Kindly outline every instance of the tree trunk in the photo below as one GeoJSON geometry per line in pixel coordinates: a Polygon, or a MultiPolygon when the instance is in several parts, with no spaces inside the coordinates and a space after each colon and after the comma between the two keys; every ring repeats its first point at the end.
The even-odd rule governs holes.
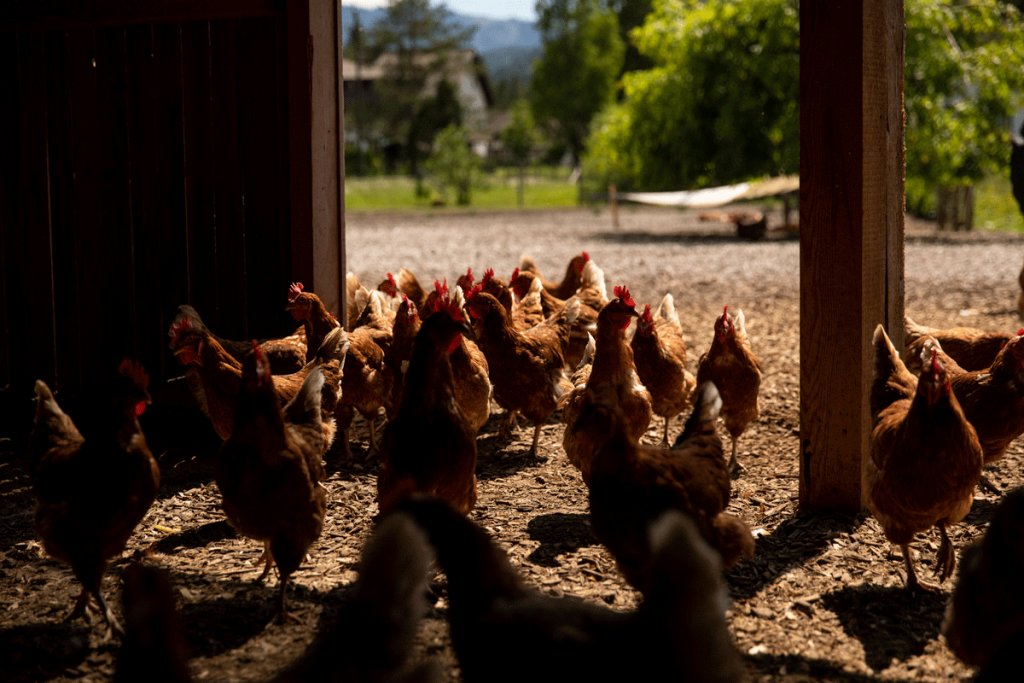
{"type": "Polygon", "coordinates": [[[517,204],[518,208],[524,208],[525,180],[525,164],[520,162],[519,167],[517,195],[517,204]]]}

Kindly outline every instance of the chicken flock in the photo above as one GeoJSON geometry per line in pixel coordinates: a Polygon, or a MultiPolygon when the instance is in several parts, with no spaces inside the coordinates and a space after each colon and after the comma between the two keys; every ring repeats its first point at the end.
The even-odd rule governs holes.
{"type": "MultiPolygon", "coordinates": [[[[356,411],[369,423],[369,453],[378,456],[378,526],[365,548],[359,582],[334,632],[281,676],[280,680],[349,680],[438,680],[438,670],[407,659],[416,625],[426,610],[432,561],[446,573],[452,639],[465,680],[522,680],[543,663],[552,678],[590,672],[598,677],[740,681],[740,660],[727,629],[721,571],[755,554],[755,539],[744,521],[726,512],[733,479],[744,476],[736,443],[758,416],[762,368],[746,333],[744,312],[725,306],[709,334],[711,347],[692,365],[672,295],[640,310],[624,284],[607,289],[602,271],[584,251],[571,260],[560,283],[543,278],[532,258],[525,255],[506,283],[488,268],[478,282],[470,268],[450,286],[446,278],[426,288],[404,267],[369,289],[352,274],[347,277],[347,327],[342,326],[314,293],[295,282],[284,295],[285,306],[300,326],[284,338],[238,342],[216,336],[189,305],[180,306],[168,331],[172,353],[184,367],[186,384],[222,442],[214,467],[224,516],[240,535],[263,542],[261,583],[277,567],[276,618],[298,620],[287,609],[287,582],[322,532],[328,508],[324,457],[352,457],[349,432],[356,411]],[[536,455],[542,426],[556,415],[564,425],[561,444],[587,487],[593,535],[612,553],[623,576],[645,599],[637,611],[628,615],[588,603],[545,596],[528,586],[483,529],[467,518],[477,502],[477,436],[495,404],[502,409],[498,438],[509,438],[521,419],[534,426],[529,455],[536,455]],[[659,444],[642,442],[655,415],[664,420],[659,444]],[[522,655],[496,669],[497,644],[522,655]],[[670,420],[689,411],[683,430],[671,441],[670,420]],[[728,458],[717,428],[719,417],[731,439],[728,458]],[[638,656],[623,664],[623,642],[638,656]]],[[[910,548],[914,535],[935,526],[942,536],[936,563],[940,583],[953,575],[957,556],[946,530],[968,514],[985,465],[998,459],[1024,430],[1024,328],[1014,335],[924,327],[906,319],[906,365],[880,325],[874,334],[874,378],[869,397],[874,426],[862,472],[862,501],[903,556],[909,590],[938,588],[917,575],[910,548]]],[[[110,382],[85,438],[42,381],[36,382],[37,409],[27,462],[37,500],[36,529],[48,554],[70,565],[83,590],[69,617],[89,617],[95,602],[111,636],[124,637],[118,677],[162,659],[185,681],[184,649],[165,574],[134,564],[125,576],[127,631],[118,621],[100,590],[103,576],[155,499],[161,475],[137,420],[150,402],[144,368],[126,359],[110,382]]],[[[973,643],[968,619],[1005,623],[1002,641],[1020,641],[1024,600],[992,605],[989,590],[1013,584],[1007,563],[1024,570],[1019,528],[997,516],[983,544],[966,555],[960,582],[977,600],[954,598],[944,627],[951,646],[966,661],[983,666],[1002,655],[1001,642],[973,643]]],[[[1003,503],[1021,510],[1020,492],[1003,503]]]]}

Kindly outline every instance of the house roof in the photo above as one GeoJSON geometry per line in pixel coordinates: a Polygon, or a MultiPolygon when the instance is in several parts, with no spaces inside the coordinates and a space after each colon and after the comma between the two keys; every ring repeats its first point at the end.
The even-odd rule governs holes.
{"type": "MultiPolygon", "coordinates": [[[[424,88],[426,93],[434,93],[438,83],[443,76],[454,82],[468,71],[475,72],[489,107],[495,102],[486,71],[482,67],[482,60],[474,50],[454,50],[445,55],[446,63],[444,70],[430,74],[424,88]]],[[[343,77],[346,82],[363,81],[374,81],[384,78],[397,62],[398,56],[393,52],[382,53],[374,62],[358,64],[354,59],[342,58],[343,77]]],[[[429,53],[419,53],[413,58],[417,66],[427,66],[436,56],[429,53]]]]}

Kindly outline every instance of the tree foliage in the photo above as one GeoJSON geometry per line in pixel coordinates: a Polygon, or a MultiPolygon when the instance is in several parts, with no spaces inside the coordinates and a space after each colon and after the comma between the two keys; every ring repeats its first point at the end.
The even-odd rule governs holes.
{"type": "Polygon", "coordinates": [[[616,84],[623,60],[624,44],[618,33],[618,22],[614,13],[601,8],[596,0],[539,0],[537,4],[538,25],[544,45],[542,57],[535,63],[531,87],[531,99],[534,115],[542,122],[553,121],[558,123],[554,135],[566,144],[576,159],[582,153],[591,120],[600,109],[614,99],[616,84]]]}
{"type": "MultiPolygon", "coordinates": [[[[430,101],[423,91],[431,75],[444,70],[446,57],[451,51],[465,48],[473,34],[475,27],[462,28],[454,22],[452,14],[443,4],[432,7],[428,0],[397,0],[388,6],[385,16],[373,26],[369,33],[369,46],[374,54],[390,53],[394,57],[387,61],[385,77],[374,84],[379,100],[385,136],[393,141],[406,142],[406,153],[415,174],[419,150],[416,142],[422,140],[423,119],[434,117],[434,112],[420,112],[424,106],[436,107],[438,103],[430,101]]],[[[443,96],[438,92],[436,99],[443,96]]]]}
{"type": "Polygon", "coordinates": [[[905,92],[907,159],[907,174],[922,178],[928,183],[945,187],[975,183],[987,173],[1007,171],[1010,146],[1009,120],[1024,102],[1024,26],[1019,9],[998,0],[982,0],[953,4],[936,0],[907,0],[907,19],[905,92]]]}
{"type": "Polygon", "coordinates": [[[511,109],[511,121],[503,130],[501,134],[502,143],[517,166],[519,171],[517,198],[518,206],[523,207],[524,203],[525,169],[533,149],[539,142],[536,126],[527,102],[523,99],[514,103],[511,109]]]}
{"type": "MultiPolygon", "coordinates": [[[[654,0],[654,10],[643,27],[632,34],[639,50],[654,61],[655,68],[624,75],[625,101],[609,108],[596,119],[588,146],[588,169],[621,185],[655,190],[689,188],[728,183],[760,176],[799,171],[799,17],[797,0],[654,0]]],[[[1005,168],[1009,150],[1008,120],[1024,92],[1024,34],[1017,9],[998,0],[978,0],[953,4],[946,0],[907,0],[905,108],[907,112],[907,172],[937,183],[966,182],[994,168],[1005,168]]]]}
{"type": "Polygon", "coordinates": [[[464,126],[450,125],[436,135],[434,140],[433,151],[425,163],[426,170],[438,181],[441,194],[446,200],[450,188],[455,190],[457,205],[470,205],[472,188],[480,176],[481,160],[471,149],[468,130],[464,126]]]}
{"type": "Polygon", "coordinates": [[[656,66],[649,70],[624,74],[625,100],[599,117],[588,154],[594,170],[622,185],[658,189],[673,189],[722,183],[741,178],[799,170],[799,86],[798,3],[794,0],[657,0],[644,26],[631,34],[640,52],[653,60],[656,66]]]}

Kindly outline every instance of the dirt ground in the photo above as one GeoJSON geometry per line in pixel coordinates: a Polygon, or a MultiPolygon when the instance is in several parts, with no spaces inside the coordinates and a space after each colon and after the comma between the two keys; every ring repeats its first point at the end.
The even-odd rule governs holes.
{"type": "MultiPolygon", "coordinates": [[[[939,631],[952,580],[937,595],[909,594],[904,588],[903,564],[869,516],[810,515],[798,511],[799,349],[798,241],[775,234],[760,244],[737,240],[731,226],[698,222],[694,211],[623,209],[620,228],[613,229],[607,212],[588,210],[459,215],[349,215],[347,227],[348,267],[371,285],[404,265],[425,280],[493,267],[507,279],[523,251],[532,254],[547,277],[559,277],[570,257],[585,249],[604,270],[609,288],[624,283],[640,307],[672,292],[688,339],[692,366],[710,343],[714,319],[725,304],[744,310],[753,348],[762,361],[761,416],[740,440],[740,458],[748,470],[735,481],[729,511],[743,518],[757,533],[756,555],[724,574],[733,602],[727,619],[752,681],[939,681],[967,679],[973,671],[949,652],[939,631]]],[[[272,624],[275,581],[254,587],[259,544],[236,536],[222,516],[212,470],[218,440],[177,381],[159,390],[142,424],[163,472],[159,497],[104,581],[107,594],[119,612],[121,576],[132,554],[155,544],[153,563],[171,571],[185,625],[193,675],[198,681],[265,681],[300,656],[320,631],[330,628],[356,576],[355,566],[375,513],[376,454],[368,456],[366,423],[355,424],[354,461],[346,461],[337,449],[328,455],[329,510],[325,530],[294,579],[288,602],[302,624],[272,624]]],[[[532,430],[523,428],[510,443],[498,441],[496,414],[481,431],[478,443],[479,502],[470,517],[490,531],[528,582],[552,596],[574,595],[624,611],[636,608],[638,596],[618,575],[611,557],[595,540],[589,527],[586,488],[560,447],[564,426],[556,415],[544,426],[538,457],[526,457],[532,430]]],[[[114,673],[119,644],[103,641],[100,623],[64,622],[79,588],[68,568],[43,555],[33,527],[33,497],[20,462],[31,418],[5,424],[0,443],[0,665],[5,681],[108,681],[114,673]]],[[[906,312],[923,324],[1016,330],[1021,324],[1016,309],[1022,238],[1016,235],[936,233],[930,224],[910,221],[906,250],[906,312]]],[[[438,658],[452,680],[460,680],[441,601],[430,610],[420,629],[416,658],[438,658]]],[[[971,514],[950,532],[958,549],[980,536],[998,496],[978,492],[971,514]]],[[[1017,442],[987,476],[1004,490],[1021,485],[1022,443],[1017,442]]],[[[938,532],[916,538],[924,578],[932,576],[938,532]]],[[[655,417],[646,439],[656,444],[664,423],[655,417]]],[[[683,425],[679,418],[672,425],[673,439],[683,425]]]]}

